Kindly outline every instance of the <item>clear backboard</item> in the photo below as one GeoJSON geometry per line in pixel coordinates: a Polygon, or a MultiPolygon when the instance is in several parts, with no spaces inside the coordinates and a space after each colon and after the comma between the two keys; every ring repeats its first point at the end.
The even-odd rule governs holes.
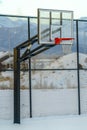
{"type": "Polygon", "coordinates": [[[67,38],[73,38],[73,11],[58,10],[46,9],[38,9],[38,43],[41,44],[55,44],[55,38],[60,38],[62,39],[63,37],[63,40],[61,40],[61,44],[72,44],[72,41],[74,40],[67,40],[67,38]]]}

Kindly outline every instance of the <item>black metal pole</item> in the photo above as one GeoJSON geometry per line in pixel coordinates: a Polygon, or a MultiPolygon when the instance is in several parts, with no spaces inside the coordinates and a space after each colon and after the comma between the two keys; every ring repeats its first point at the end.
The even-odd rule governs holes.
{"type": "Polygon", "coordinates": [[[80,75],[79,68],[80,70],[79,65],[79,39],[78,35],[79,37],[78,32],[78,20],[76,20],[76,32],[77,46],[77,73],[78,87],[78,114],[80,115],[81,114],[81,110],[80,99],[80,75]]]}
{"type": "Polygon", "coordinates": [[[30,118],[32,118],[32,92],[31,79],[31,57],[29,60],[29,91],[30,103],[30,118]]]}
{"type": "Polygon", "coordinates": [[[20,59],[19,61],[20,55],[20,50],[19,50],[16,48],[14,48],[14,123],[20,123],[20,59]]]}
{"type": "MultiPolygon", "coordinates": [[[[29,99],[30,109],[30,118],[32,118],[32,92],[31,79],[31,58],[29,58],[29,97],[30,101],[29,99]]],[[[28,39],[30,39],[30,19],[28,17],[28,39]]]]}

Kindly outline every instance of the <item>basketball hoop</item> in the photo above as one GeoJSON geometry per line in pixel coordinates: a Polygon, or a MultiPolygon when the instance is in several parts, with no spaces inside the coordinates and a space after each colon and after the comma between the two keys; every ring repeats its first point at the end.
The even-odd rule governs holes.
{"type": "Polygon", "coordinates": [[[55,40],[55,44],[59,44],[63,41],[70,41],[75,39],[73,38],[55,38],[54,42],[55,40]]]}
{"type": "Polygon", "coordinates": [[[74,38],[56,38],[55,37],[54,42],[56,45],[61,44],[62,46],[63,54],[66,54],[71,53],[72,45],[72,41],[73,43],[74,38]]]}

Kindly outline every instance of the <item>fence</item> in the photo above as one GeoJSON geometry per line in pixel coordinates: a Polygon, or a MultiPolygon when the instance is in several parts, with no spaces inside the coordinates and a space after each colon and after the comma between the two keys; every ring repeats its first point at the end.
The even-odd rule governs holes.
{"type": "MultiPolygon", "coordinates": [[[[86,74],[87,68],[87,54],[86,56],[87,50],[87,21],[85,20],[74,20],[74,38],[75,38],[74,42],[72,46],[72,51],[66,54],[63,54],[62,47],[61,45],[53,48],[36,56],[28,61],[24,62],[21,63],[21,73],[20,71],[21,79],[21,94],[20,92],[21,98],[21,118],[35,117],[38,116],[58,115],[77,114],[87,114],[87,72],[86,74]],[[29,81],[31,80],[31,91],[30,88],[29,81]],[[29,62],[31,62],[31,68],[29,68],[29,62]],[[31,70],[31,74],[29,74],[28,70],[31,70]]],[[[0,15],[0,95],[1,99],[0,106],[0,118],[7,119],[13,119],[13,80],[14,82],[13,73],[13,48],[23,42],[27,40],[33,36],[37,34],[37,19],[38,18],[34,17],[14,16],[0,15]]]]}

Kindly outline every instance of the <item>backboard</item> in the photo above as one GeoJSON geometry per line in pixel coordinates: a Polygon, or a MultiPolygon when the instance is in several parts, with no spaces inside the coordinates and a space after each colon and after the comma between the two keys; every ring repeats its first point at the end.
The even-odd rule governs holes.
{"type": "MultiPolygon", "coordinates": [[[[41,44],[54,44],[54,39],[57,38],[73,38],[73,11],[58,10],[46,9],[38,9],[38,43],[41,44]]],[[[64,40],[60,43],[63,44],[72,44],[72,40],[68,40],[70,41],[68,42],[64,40]]]]}

